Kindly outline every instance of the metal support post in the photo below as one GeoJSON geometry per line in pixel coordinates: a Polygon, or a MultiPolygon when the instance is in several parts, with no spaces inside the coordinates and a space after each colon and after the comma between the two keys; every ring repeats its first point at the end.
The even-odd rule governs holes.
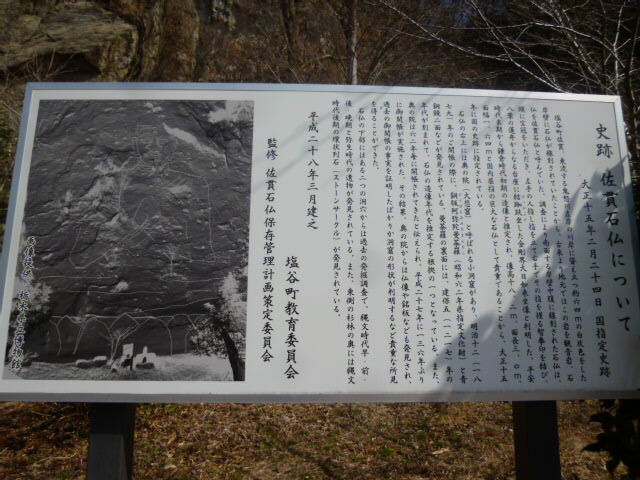
{"type": "Polygon", "coordinates": [[[516,475],[516,480],[561,480],[561,475],[557,421],[557,407],[555,401],[512,401],[516,475]]]}
{"type": "Polygon", "coordinates": [[[136,405],[119,403],[96,403],[89,405],[90,429],[87,480],[131,480],[133,468],[133,453],[135,418],[136,405]]]}

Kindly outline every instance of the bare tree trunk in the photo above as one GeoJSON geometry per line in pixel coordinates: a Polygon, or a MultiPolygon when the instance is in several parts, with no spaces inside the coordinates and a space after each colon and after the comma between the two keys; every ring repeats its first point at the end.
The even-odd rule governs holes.
{"type": "Polygon", "coordinates": [[[637,174],[637,164],[640,154],[640,115],[638,115],[638,105],[636,95],[637,93],[634,87],[633,76],[633,72],[635,68],[634,61],[636,58],[636,48],[638,41],[638,37],[640,30],[640,7],[636,9],[633,33],[632,33],[625,75],[626,79],[627,115],[628,119],[627,124],[629,130],[630,146],[634,169],[637,174]]]}
{"type": "Polygon", "coordinates": [[[300,29],[299,22],[296,12],[295,5],[295,0],[281,0],[281,8],[284,30],[287,42],[289,62],[292,66],[301,61],[300,29]]]}
{"type": "Polygon", "coordinates": [[[196,57],[200,28],[200,17],[194,0],[165,0],[163,18],[163,30],[158,57],[158,62],[154,75],[154,80],[173,81],[192,81],[196,66],[196,57]]]}
{"type": "Polygon", "coordinates": [[[245,378],[245,360],[241,356],[236,346],[234,341],[226,330],[225,328],[220,328],[221,335],[225,345],[226,350],[232,370],[234,381],[243,381],[245,378]]]}
{"type": "Polygon", "coordinates": [[[346,34],[347,40],[348,66],[348,76],[347,80],[348,84],[353,85],[358,84],[358,76],[357,67],[358,69],[357,52],[358,22],[357,11],[359,3],[359,0],[349,0],[349,15],[348,26],[346,34]]]}

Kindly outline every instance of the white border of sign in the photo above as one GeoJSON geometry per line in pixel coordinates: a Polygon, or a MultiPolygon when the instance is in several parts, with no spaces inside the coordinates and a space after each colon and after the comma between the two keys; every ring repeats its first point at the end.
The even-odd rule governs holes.
{"type": "MultiPolygon", "coordinates": [[[[0,400],[48,401],[129,402],[183,402],[292,403],[327,402],[387,402],[555,400],[609,398],[639,398],[640,392],[635,391],[511,392],[440,392],[412,393],[406,392],[374,394],[333,393],[281,394],[275,391],[269,394],[215,393],[219,382],[153,381],[136,382],[126,381],[17,380],[3,379],[0,383],[0,400]]],[[[86,92],[89,99],[91,91],[117,91],[119,98],[127,99],[127,92],[170,90],[180,97],[179,91],[271,91],[326,92],[468,96],[519,99],[537,99],[608,103],[614,108],[618,133],[618,140],[624,172],[624,187],[631,187],[628,151],[624,134],[625,129],[620,98],[616,96],[489,90],[404,87],[323,85],[191,83],[29,83],[26,90],[20,133],[12,182],[0,268],[0,318],[5,318],[9,302],[4,302],[7,287],[11,288],[18,256],[20,225],[16,224],[18,206],[24,205],[29,167],[23,162],[27,139],[33,137],[37,102],[32,101],[38,92],[67,91],[86,92]]],[[[636,253],[640,247],[633,208],[629,208],[633,247],[636,253]]],[[[7,330],[3,325],[0,331],[0,344],[5,351],[7,330]]],[[[627,188],[627,201],[629,206],[633,205],[632,188],[627,188]]],[[[639,278],[640,262],[637,253],[634,257],[636,274],[639,278]]]]}

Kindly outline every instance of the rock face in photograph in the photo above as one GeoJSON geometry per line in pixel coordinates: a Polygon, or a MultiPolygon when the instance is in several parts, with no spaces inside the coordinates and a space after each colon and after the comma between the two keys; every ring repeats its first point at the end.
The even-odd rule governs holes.
{"type": "MultiPolygon", "coordinates": [[[[246,278],[243,272],[247,263],[250,178],[254,103],[239,101],[105,101],[48,100],[40,102],[28,187],[23,236],[36,239],[33,281],[17,281],[16,294],[21,287],[32,292],[25,350],[40,362],[63,363],[105,355],[112,362],[123,345],[133,343],[135,355],[145,348],[159,356],[191,355],[190,338],[210,313],[205,305],[217,299],[225,279],[235,281],[235,302],[246,302],[246,278]]],[[[244,332],[235,331],[239,349],[244,353],[244,332]]]]}

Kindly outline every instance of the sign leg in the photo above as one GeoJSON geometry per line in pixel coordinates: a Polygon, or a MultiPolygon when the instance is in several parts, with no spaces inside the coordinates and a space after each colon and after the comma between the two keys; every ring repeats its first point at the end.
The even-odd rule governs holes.
{"type": "Polygon", "coordinates": [[[516,480],[561,480],[561,472],[559,450],[559,441],[557,423],[557,406],[555,401],[512,401],[516,475],[516,480]]]}
{"type": "Polygon", "coordinates": [[[87,480],[131,480],[133,468],[133,451],[136,404],[108,403],[89,404],[90,429],[87,480]]]}

